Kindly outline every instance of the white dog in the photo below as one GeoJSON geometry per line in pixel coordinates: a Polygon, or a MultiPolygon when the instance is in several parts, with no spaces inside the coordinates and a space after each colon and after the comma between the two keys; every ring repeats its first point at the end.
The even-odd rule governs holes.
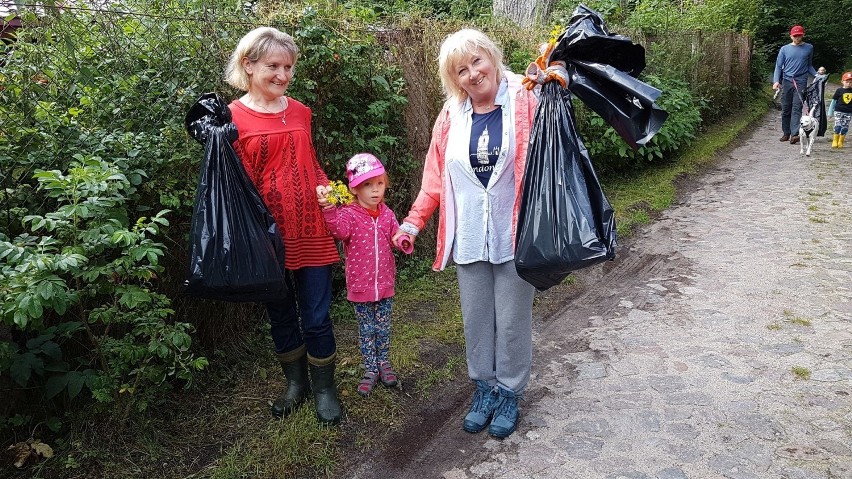
{"type": "Polygon", "coordinates": [[[815,108],[812,108],[807,115],[803,114],[800,121],[799,138],[800,136],[800,154],[805,154],[806,156],[810,156],[812,147],[816,138],[819,127],[819,118],[814,116],[815,108]]]}

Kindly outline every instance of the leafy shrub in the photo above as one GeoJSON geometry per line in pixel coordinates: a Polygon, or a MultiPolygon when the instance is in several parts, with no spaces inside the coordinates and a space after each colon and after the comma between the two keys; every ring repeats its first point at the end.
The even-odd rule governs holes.
{"type": "Polygon", "coordinates": [[[80,9],[60,14],[48,8],[43,16],[23,12],[24,23],[39,28],[21,28],[16,42],[6,47],[0,92],[0,114],[9,128],[0,129],[0,230],[3,240],[0,281],[0,384],[12,398],[0,410],[14,419],[6,425],[20,425],[29,405],[62,405],[88,391],[109,414],[120,419],[134,408],[143,409],[163,392],[171,378],[190,383],[191,373],[203,367],[206,361],[191,354],[190,325],[174,321],[171,300],[161,291],[169,286],[158,279],[171,277],[163,260],[182,255],[168,254],[164,244],[153,240],[167,224],[163,207],[173,208],[177,226],[161,232],[172,235],[165,243],[182,247],[192,201],[199,154],[184,132],[182,117],[186,108],[201,92],[209,90],[222,74],[209,72],[209,58],[217,43],[195,33],[180,16],[167,23],[146,15],[138,16],[80,9]],[[134,222],[132,217],[154,214],[134,222]]]}
{"type": "Polygon", "coordinates": [[[3,368],[20,387],[40,387],[44,400],[50,400],[64,392],[72,400],[86,387],[99,402],[120,405],[117,411],[123,420],[133,407],[142,411],[159,393],[169,377],[190,381],[193,372],[204,367],[207,361],[190,353],[189,324],[168,322],[172,312],[168,298],[151,290],[151,284],[162,270],[163,245],[152,240],[168,223],[165,209],[149,218],[129,219],[126,202],[132,182],[124,172],[143,177],[139,171],[128,170],[126,164],[113,164],[98,157],[76,154],[67,173],[40,170],[35,173],[41,192],[55,204],[54,212],[24,216],[25,232],[12,239],[0,237],[0,312],[3,323],[17,329],[12,341],[3,343],[3,368]]]}
{"type": "MultiPolygon", "coordinates": [[[[400,68],[393,64],[386,50],[376,37],[359,18],[350,16],[341,7],[320,10],[307,7],[280,27],[292,34],[300,50],[300,57],[289,94],[314,109],[314,141],[319,159],[330,179],[345,180],[345,164],[349,157],[358,152],[370,152],[382,159],[392,180],[398,178],[412,167],[413,159],[406,149],[403,113],[406,104],[405,87],[400,68]],[[335,27],[337,22],[348,21],[347,30],[335,27]]],[[[391,204],[407,202],[408,198],[398,196],[388,199],[391,204]]],[[[404,191],[394,188],[390,193],[404,191]]]]}
{"type": "MultiPolygon", "coordinates": [[[[0,427],[26,423],[25,405],[66,400],[88,390],[108,412],[122,418],[133,408],[142,409],[162,395],[169,379],[191,380],[190,373],[203,367],[204,360],[193,355],[190,334],[236,344],[256,328],[256,317],[237,306],[190,300],[178,295],[184,275],[186,239],[202,149],[184,133],[183,115],[202,92],[219,91],[231,99],[239,94],[225,85],[221,75],[228,56],[240,37],[260,23],[256,17],[234,22],[234,12],[246,16],[235,2],[211,8],[200,1],[169,3],[128,0],[126,7],[146,14],[76,9],[59,13],[47,7],[44,17],[24,12],[25,23],[39,26],[20,30],[17,42],[4,47],[0,78],[0,115],[6,128],[0,129],[0,233],[4,245],[0,279],[3,319],[0,323],[0,388],[13,399],[0,406],[0,427]],[[71,177],[89,190],[74,189],[76,197],[62,197],[52,185],[71,181],[71,177]],[[187,323],[190,317],[205,317],[195,334],[187,323]],[[171,209],[169,229],[159,213],[171,209]],[[167,8],[162,17],[147,13],[167,8]]],[[[343,8],[321,10],[283,7],[287,15],[270,16],[269,23],[293,34],[302,52],[290,94],[313,108],[315,145],[330,178],[343,178],[344,159],[359,151],[370,151],[383,158],[392,177],[405,176],[416,166],[404,146],[404,82],[375,31],[343,8]]],[[[395,202],[407,203],[406,190],[400,187],[395,202]]]]}
{"type": "Polygon", "coordinates": [[[634,151],[626,144],[611,126],[607,125],[601,117],[585,108],[579,101],[574,101],[575,106],[581,104],[577,108],[578,125],[590,154],[600,172],[617,172],[644,167],[647,163],[664,160],[670,155],[688,144],[694,137],[701,124],[700,104],[691,94],[687,85],[680,80],[660,78],[654,75],[646,75],[642,79],[647,83],[664,91],[657,103],[660,107],[668,112],[669,116],[660,131],[646,144],[634,151]]]}

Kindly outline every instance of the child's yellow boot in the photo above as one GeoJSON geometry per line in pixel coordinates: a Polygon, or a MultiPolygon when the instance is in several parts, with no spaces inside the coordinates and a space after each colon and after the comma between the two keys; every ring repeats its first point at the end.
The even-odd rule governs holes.
{"type": "Polygon", "coordinates": [[[840,136],[839,134],[838,147],[839,148],[843,148],[844,146],[844,140],[846,135],[841,134],[840,136]]]}
{"type": "Polygon", "coordinates": [[[839,140],[840,135],[838,133],[834,133],[833,135],[832,148],[838,148],[839,140]]]}

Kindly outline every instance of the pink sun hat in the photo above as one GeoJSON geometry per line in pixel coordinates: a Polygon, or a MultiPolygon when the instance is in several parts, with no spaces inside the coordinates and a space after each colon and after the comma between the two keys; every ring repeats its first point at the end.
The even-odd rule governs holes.
{"type": "Polygon", "coordinates": [[[385,169],[380,160],[370,153],[358,153],[349,159],[346,166],[346,171],[349,187],[354,188],[369,179],[385,174],[385,169]]]}

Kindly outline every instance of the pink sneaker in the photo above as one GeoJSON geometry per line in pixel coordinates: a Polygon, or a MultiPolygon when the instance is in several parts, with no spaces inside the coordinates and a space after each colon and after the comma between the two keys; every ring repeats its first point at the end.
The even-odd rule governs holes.
{"type": "Polygon", "coordinates": [[[378,373],[370,371],[364,373],[364,375],[362,379],[359,383],[357,387],[357,391],[359,395],[366,397],[370,394],[373,388],[377,384],[378,378],[378,373]]]}
{"type": "Polygon", "coordinates": [[[379,371],[380,379],[383,385],[387,387],[392,387],[397,386],[398,382],[396,374],[393,370],[389,362],[382,362],[379,366],[379,371]]]}

